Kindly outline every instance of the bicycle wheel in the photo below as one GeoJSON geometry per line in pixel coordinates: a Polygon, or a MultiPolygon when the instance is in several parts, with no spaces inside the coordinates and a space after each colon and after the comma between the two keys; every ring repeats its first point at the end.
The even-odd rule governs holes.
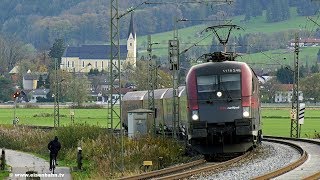
{"type": "Polygon", "coordinates": [[[53,159],[52,162],[52,172],[54,175],[55,171],[54,173],[56,165],[55,159],[53,159]]]}

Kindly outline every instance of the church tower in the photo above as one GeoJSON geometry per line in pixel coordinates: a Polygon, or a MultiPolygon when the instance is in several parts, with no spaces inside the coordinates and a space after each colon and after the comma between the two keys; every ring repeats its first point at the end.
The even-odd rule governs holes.
{"type": "Polygon", "coordinates": [[[136,33],[134,29],[133,14],[134,13],[131,13],[131,17],[130,22],[128,34],[127,45],[128,54],[127,55],[126,64],[130,64],[134,67],[136,67],[136,55],[137,57],[136,48],[136,33]]]}

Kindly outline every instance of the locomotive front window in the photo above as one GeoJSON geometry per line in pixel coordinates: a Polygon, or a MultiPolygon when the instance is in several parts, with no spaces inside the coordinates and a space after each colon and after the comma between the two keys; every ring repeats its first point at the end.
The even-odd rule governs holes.
{"type": "Polygon", "coordinates": [[[211,75],[209,76],[198,76],[197,79],[198,89],[198,93],[211,92],[213,92],[217,90],[218,88],[218,79],[216,75],[211,75]]]}
{"type": "Polygon", "coordinates": [[[225,74],[220,76],[220,80],[221,86],[224,86],[221,88],[225,88],[230,91],[235,90],[240,90],[240,74],[225,74]]]}
{"type": "Polygon", "coordinates": [[[236,98],[241,97],[241,83],[240,74],[223,74],[225,75],[220,75],[220,88],[222,91],[226,91],[227,95],[228,95],[232,98],[236,98]]]}
{"type": "Polygon", "coordinates": [[[222,92],[222,97],[219,99],[230,98],[240,98],[241,96],[241,83],[240,74],[236,74],[235,73],[231,74],[212,75],[204,76],[198,76],[197,79],[198,99],[201,100],[206,100],[210,99],[212,100],[217,98],[216,93],[220,91],[222,92]]]}

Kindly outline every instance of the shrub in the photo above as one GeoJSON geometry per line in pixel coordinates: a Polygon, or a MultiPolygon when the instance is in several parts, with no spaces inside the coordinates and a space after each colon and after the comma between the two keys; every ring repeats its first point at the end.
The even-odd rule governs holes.
{"type": "MultiPolygon", "coordinates": [[[[160,167],[159,161],[159,157],[163,157],[162,166],[164,167],[180,162],[187,161],[183,157],[183,148],[180,144],[173,140],[166,138],[162,138],[149,136],[145,136],[138,139],[131,139],[124,136],[124,151],[125,167],[126,171],[124,175],[128,175],[135,174],[142,172],[141,168],[143,161],[152,161],[153,165],[149,170],[154,170],[160,167]]],[[[95,171],[97,176],[106,177],[110,175],[111,161],[109,161],[113,158],[114,163],[121,167],[121,140],[115,136],[105,135],[100,135],[98,138],[84,141],[83,146],[84,159],[88,160],[91,159],[93,164],[89,168],[95,171]]],[[[123,175],[119,171],[117,175],[119,176],[123,175]]]]}
{"type": "Polygon", "coordinates": [[[113,175],[116,177],[124,176],[135,174],[142,172],[141,166],[144,160],[153,161],[153,165],[149,170],[154,170],[159,168],[159,157],[163,157],[163,161],[162,168],[180,162],[184,162],[187,160],[183,155],[183,146],[171,139],[159,137],[143,136],[138,139],[132,139],[127,137],[123,137],[123,155],[122,150],[121,139],[119,135],[112,134],[108,134],[106,130],[96,126],[92,126],[85,124],[77,124],[73,126],[60,127],[50,131],[25,127],[16,126],[16,127],[5,125],[0,126],[0,147],[2,147],[40,154],[47,157],[48,155],[47,144],[56,135],[63,146],[59,154],[59,159],[64,160],[70,165],[75,165],[77,157],[77,147],[81,146],[83,150],[83,165],[84,173],[78,174],[79,178],[84,176],[101,177],[101,178],[110,176],[112,165],[112,161],[116,166],[121,167],[122,159],[122,154],[125,161],[125,166],[126,172],[120,172],[118,168],[114,168],[113,175]]]}
{"type": "Polygon", "coordinates": [[[33,109],[38,108],[40,107],[37,105],[32,104],[28,103],[26,104],[25,104],[24,108],[32,109],[33,107],[33,109]]]}
{"type": "Polygon", "coordinates": [[[81,146],[81,142],[88,139],[96,139],[99,135],[104,134],[106,130],[101,128],[97,126],[93,126],[85,124],[76,124],[72,126],[68,126],[57,128],[57,129],[55,133],[59,138],[60,141],[63,146],[62,147],[62,155],[64,156],[66,151],[69,149],[74,150],[79,146],[81,146]]]}
{"type": "Polygon", "coordinates": [[[81,106],[76,105],[72,105],[71,104],[70,109],[100,109],[105,108],[101,105],[95,104],[90,104],[88,105],[79,105],[81,106]]]}

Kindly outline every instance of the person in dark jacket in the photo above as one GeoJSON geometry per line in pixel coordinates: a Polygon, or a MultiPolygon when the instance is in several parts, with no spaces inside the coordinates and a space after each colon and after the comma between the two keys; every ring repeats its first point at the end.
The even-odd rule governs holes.
{"type": "Polygon", "coordinates": [[[50,150],[50,171],[52,168],[52,160],[54,159],[56,163],[56,165],[58,165],[57,162],[56,158],[60,149],[61,149],[61,145],[59,141],[58,142],[58,138],[59,137],[55,136],[54,140],[50,141],[48,145],[48,149],[50,150]]]}

